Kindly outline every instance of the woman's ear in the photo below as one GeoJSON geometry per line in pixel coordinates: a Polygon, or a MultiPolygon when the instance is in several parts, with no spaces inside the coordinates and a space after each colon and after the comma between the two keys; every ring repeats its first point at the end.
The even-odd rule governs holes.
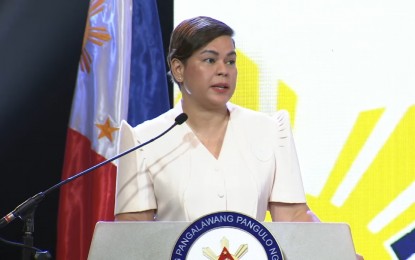
{"type": "Polygon", "coordinates": [[[171,60],[171,71],[172,75],[174,78],[176,82],[181,83],[183,82],[183,75],[184,67],[183,63],[179,60],[175,58],[171,60]]]}

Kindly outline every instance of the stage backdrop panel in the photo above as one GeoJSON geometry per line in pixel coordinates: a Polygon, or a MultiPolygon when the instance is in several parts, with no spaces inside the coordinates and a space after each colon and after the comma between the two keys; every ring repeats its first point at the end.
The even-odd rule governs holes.
{"type": "MultiPolygon", "coordinates": [[[[415,2],[408,0],[365,1],[349,0],[324,1],[288,0],[213,0],[203,3],[191,0],[175,0],[174,13],[175,26],[184,19],[199,15],[206,15],[222,20],[234,28],[238,59],[237,63],[239,71],[237,91],[232,102],[271,114],[278,109],[287,109],[290,113],[309,204],[323,221],[348,222],[351,226],[357,251],[370,259],[403,259],[415,253],[415,247],[393,245],[414,245],[413,237],[415,210],[415,31],[415,2]]],[[[181,97],[175,87],[175,101],[181,97]]]]}

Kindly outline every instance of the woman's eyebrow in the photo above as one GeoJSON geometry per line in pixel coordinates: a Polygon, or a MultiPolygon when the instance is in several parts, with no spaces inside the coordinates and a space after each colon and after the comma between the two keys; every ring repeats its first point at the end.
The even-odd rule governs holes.
{"type": "MultiPolygon", "coordinates": [[[[209,50],[204,50],[199,54],[209,53],[217,56],[220,54],[216,51],[212,50],[207,49],[209,50]]],[[[232,56],[236,55],[236,52],[233,50],[229,52],[226,56],[232,56]]]]}

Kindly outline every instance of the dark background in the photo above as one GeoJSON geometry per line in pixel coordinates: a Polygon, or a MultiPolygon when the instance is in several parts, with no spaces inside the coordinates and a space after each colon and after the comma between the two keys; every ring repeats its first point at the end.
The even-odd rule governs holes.
{"type": "MultiPolygon", "coordinates": [[[[64,155],[67,129],[76,77],[89,4],[89,0],[0,0],[0,174],[0,218],[12,211],[15,207],[30,197],[49,188],[60,181],[64,155]]],[[[46,197],[36,210],[35,219],[34,246],[49,251],[55,257],[57,217],[59,191],[55,191],[46,197]]],[[[166,54],[170,33],[173,28],[173,0],[157,0],[165,52],[166,54]]],[[[22,241],[23,220],[17,219],[0,230],[0,237],[12,241],[22,241]]],[[[0,259],[21,259],[21,249],[0,243],[0,259]]]]}

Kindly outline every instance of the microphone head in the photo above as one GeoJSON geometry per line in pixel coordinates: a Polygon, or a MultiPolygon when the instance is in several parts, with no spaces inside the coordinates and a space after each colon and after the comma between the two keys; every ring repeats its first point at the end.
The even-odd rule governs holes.
{"type": "Polygon", "coordinates": [[[182,113],[176,117],[175,120],[176,124],[180,125],[185,122],[188,118],[187,114],[183,113],[182,113]]]}

